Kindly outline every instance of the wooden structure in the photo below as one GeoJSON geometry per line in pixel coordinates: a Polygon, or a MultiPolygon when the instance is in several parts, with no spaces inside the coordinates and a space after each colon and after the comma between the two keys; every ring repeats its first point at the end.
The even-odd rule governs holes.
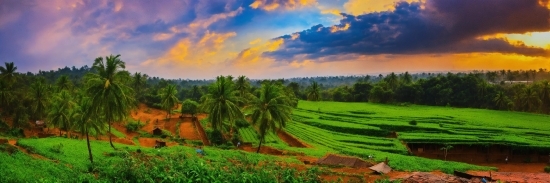
{"type": "Polygon", "coordinates": [[[356,168],[365,168],[373,165],[359,158],[355,157],[342,156],[333,154],[330,154],[326,156],[319,159],[316,163],[322,165],[342,166],[346,166],[356,168]]]}
{"type": "Polygon", "coordinates": [[[167,147],[166,146],[166,142],[157,140],[155,140],[155,148],[167,147]]]}
{"type": "Polygon", "coordinates": [[[391,167],[388,166],[386,162],[382,162],[380,163],[375,165],[368,168],[370,169],[377,172],[381,174],[384,173],[382,174],[386,174],[388,173],[392,170],[391,167]]]}
{"type": "Polygon", "coordinates": [[[155,127],[155,128],[152,132],[153,135],[162,135],[162,129],[161,129],[157,127],[155,127]]]}

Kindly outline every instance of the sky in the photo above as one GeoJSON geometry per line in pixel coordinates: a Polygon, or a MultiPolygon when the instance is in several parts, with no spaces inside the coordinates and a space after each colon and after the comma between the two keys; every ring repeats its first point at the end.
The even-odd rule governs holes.
{"type": "Polygon", "coordinates": [[[424,72],[550,68],[550,0],[314,0],[163,0],[159,1],[137,0],[0,0],[0,62],[14,62],[20,72],[31,72],[36,73],[40,70],[54,70],[65,67],[92,65],[95,58],[120,54],[127,70],[170,79],[212,79],[219,75],[247,76],[252,79],[375,74],[393,72],[424,72]]]}

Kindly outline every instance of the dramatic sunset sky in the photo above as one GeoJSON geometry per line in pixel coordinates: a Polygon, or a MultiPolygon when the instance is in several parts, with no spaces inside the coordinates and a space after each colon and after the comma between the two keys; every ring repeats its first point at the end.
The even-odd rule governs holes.
{"type": "Polygon", "coordinates": [[[550,68],[550,0],[409,0],[405,1],[391,0],[158,0],[122,0],[118,1],[92,0],[0,0],[0,62],[14,62],[20,72],[57,69],[61,67],[91,65],[96,57],[119,53],[128,70],[166,78],[211,79],[218,75],[245,75],[251,78],[283,78],[307,76],[356,75],[401,72],[481,70],[550,68]]]}

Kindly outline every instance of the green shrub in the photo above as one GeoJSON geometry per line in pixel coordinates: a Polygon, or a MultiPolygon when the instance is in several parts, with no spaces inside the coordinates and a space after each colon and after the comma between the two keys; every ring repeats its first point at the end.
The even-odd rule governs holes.
{"type": "Polygon", "coordinates": [[[172,133],[170,131],[166,130],[163,129],[162,132],[161,138],[172,137],[172,133]]]}
{"type": "Polygon", "coordinates": [[[415,120],[413,120],[408,123],[411,125],[417,125],[417,121],[415,120]]]}
{"type": "Polygon", "coordinates": [[[53,146],[52,147],[51,149],[50,147],[50,151],[55,153],[62,154],[63,154],[63,144],[61,143],[53,146]]]}
{"type": "Polygon", "coordinates": [[[145,124],[141,123],[140,122],[140,121],[135,122],[131,121],[127,123],[125,127],[128,132],[135,132],[141,129],[145,124]]]}
{"type": "Polygon", "coordinates": [[[224,140],[223,136],[221,132],[222,131],[216,130],[207,130],[206,132],[209,139],[212,144],[217,145],[223,144],[224,140]]]}
{"type": "Polygon", "coordinates": [[[550,173],[550,166],[546,166],[544,169],[544,170],[546,173],[550,173]]]}
{"type": "Polygon", "coordinates": [[[235,121],[235,125],[239,128],[245,128],[250,126],[250,123],[244,119],[239,119],[235,121]]]}

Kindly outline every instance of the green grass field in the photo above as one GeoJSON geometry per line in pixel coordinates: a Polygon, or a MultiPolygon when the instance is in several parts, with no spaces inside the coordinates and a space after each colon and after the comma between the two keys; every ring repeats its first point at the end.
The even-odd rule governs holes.
{"type": "MultiPolygon", "coordinates": [[[[337,152],[367,158],[371,156],[376,160],[381,161],[387,157],[391,160],[389,164],[396,170],[423,171],[441,170],[445,172],[450,172],[454,170],[485,169],[489,168],[454,162],[448,162],[417,157],[408,155],[407,148],[400,142],[411,143],[459,144],[498,144],[526,148],[550,148],[550,116],[518,112],[497,111],[477,109],[423,106],[402,106],[367,103],[321,102],[300,101],[298,107],[293,113],[293,121],[287,125],[285,130],[296,137],[314,146],[315,151],[337,152]],[[395,131],[399,134],[398,138],[389,138],[390,133],[395,131]],[[412,125],[410,121],[415,121],[417,125],[412,125]]],[[[307,154],[309,150],[302,150],[307,154]]]]}

